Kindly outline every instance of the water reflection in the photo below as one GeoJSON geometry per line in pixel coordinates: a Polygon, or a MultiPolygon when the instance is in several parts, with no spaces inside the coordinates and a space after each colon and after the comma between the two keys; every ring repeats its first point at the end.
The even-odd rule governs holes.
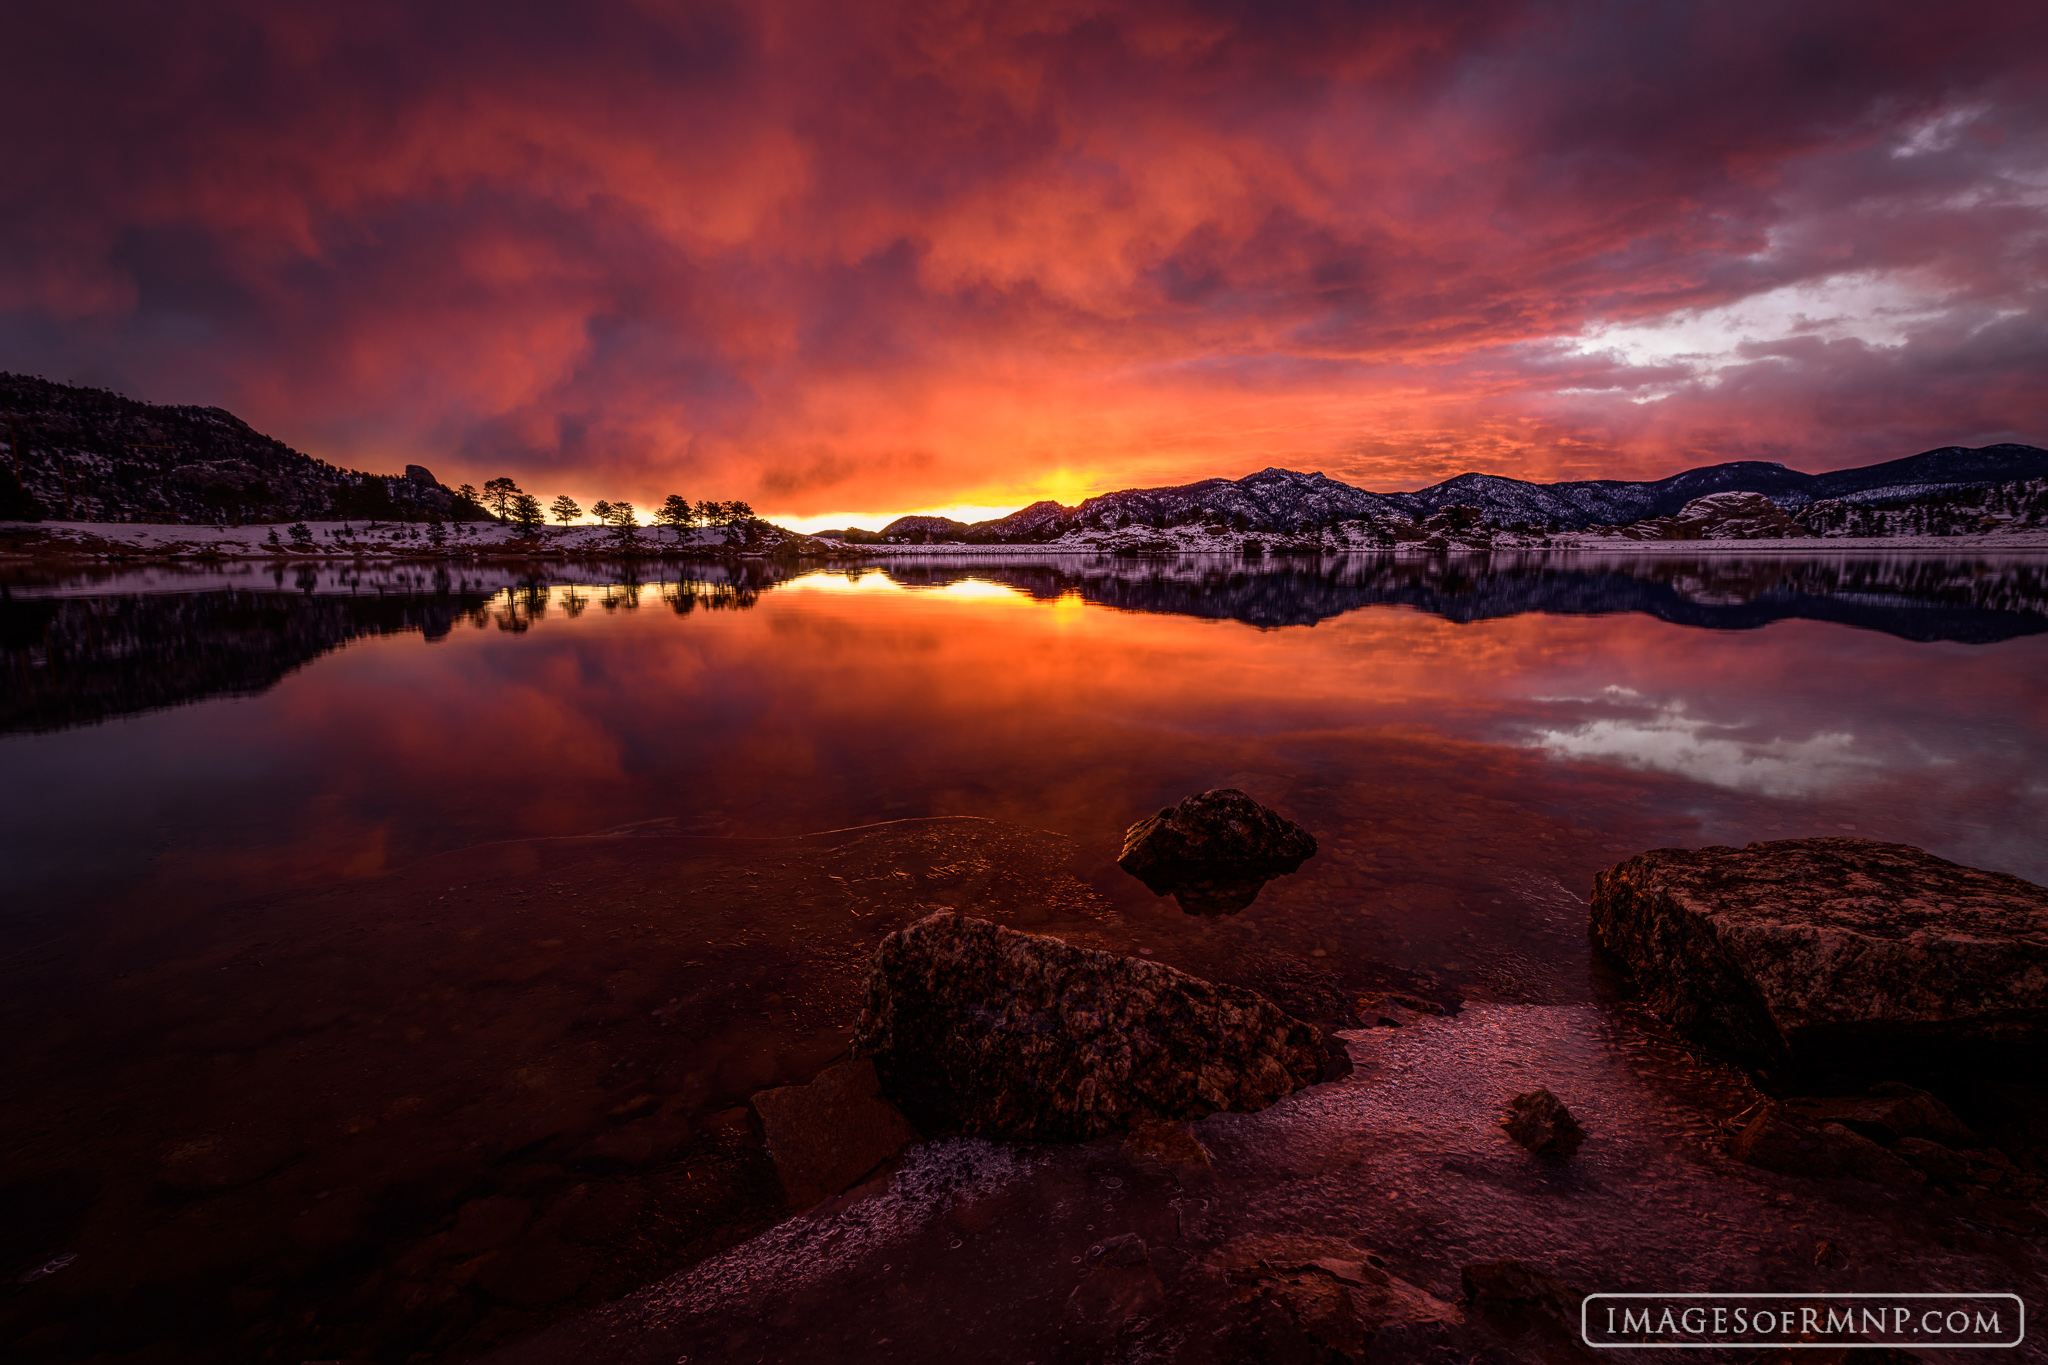
{"type": "Polygon", "coordinates": [[[1886,555],[1811,558],[1659,557],[1507,554],[1464,558],[1349,556],[1253,571],[1229,561],[1196,558],[1136,563],[1125,560],[964,566],[956,561],[889,564],[888,577],[906,585],[950,584],[972,576],[1043,599],[1075,593],[1087,601],[1121,609],[1236,620],[1263,627],[1310,625],[1372,605],[1404,605],[1455,621],[1471,622],[1535,612],[1566,615],[1638,612],[1677,624],[1713,629],[1751,629],[1789,618],[1831,621],[1919,640],[1989,642],[2048,631],[2048,563],[2037,558],[1886,555]]]}
{"type": "Polygon", "coordinates": [[[280,591],[262,570],[155,576],[152,592],[110,593],[134,579],[11,584],[0,609],[0,720],[13,785],[0,836],[19,894],[50,914],[136,880],[250,888],[366,873],[479,840],[590,831],[659,818],[686,832],[792,834],[902,816],[987,814],[1097,842],[1190,791],[1233,785],[1325,828],[1325,810],[1343,809],[1359,853],[1313,875],[1326,888],[1392,873],[1355,862],[1411,818],[1405,883],[1438,882],[1451,821],[1426,814],[1478,801],[1516,812],[1493,832],[1512,844],[1537,838],[1531,820],[1589,832],[1570,861],[1544,873],[1580,886],[1603,848],[1770,837],[1850,826],[2026,876],[2048,875],[2038,829],[2047,813],[2040,559],[1894,558],[1399,561],[1355,558],[1250,575],[1214,561],[876,565],[793,577],[771,565],[647,582],[601,567],[534,566],[440,583],[422,570],[321,569],[309,591],[280,591]],[[1320,621],[1316,628],[1226,629],[1231,622],[1320,621]]]}
{"type": "MultiPolygon", "coordinates": [[[[540,1302],[521,1323],[663,1272],[660,1256],[701,1255],[750,1229],[749,1159],[730,1116],[754,1086],[807,1076],[852,1017],[860,966],[876,934],[946,904],[1260,990],[1300,1017],[1340,1024],[1385,990],[1449,1007],[1587,1004],[1594,996],[1582,898],[1596,870],[1646,848],[1852,830],[2040,880],[2048,873],[2048,654],[2038,561],[1339,561],[1250,575],[1216,562],[872,566],[789,578],[771,568],[675,581],[537,565],[493,578],[319,568],[305,582],[253,572],[11,585],[5,608],[0,854],[11,894],[0,924],[0,1016],[23,1076],[0,1119],[26,1139],[0,1178],[60,1189],[94,1230],[72,1275],[156,1287],[107,1319],[150,1323],[165,1266],[233,1266],[254,1288],[207,1309],[238,1332],[258,1293],[280,1293],[272,1324],[335,1311],[417,1314],[421,1333],[513,1330],[466,1288],[459,1208],[532,1209],[534,1222],[480,1283],[540,1302]],[[1186,915],[1116,866],[1125,829],[1190,793],[1233,787],[1314,831],[1317,854],[1233,916],[1186,915]],[[209,1204],[159,1198],[162,1163],[236,1153],[248,1170],[288,1163],[209,1204]],[[571,1225],[610,1249],[596,1262],[562,1243],[571,1225]],[[622,830],[719,839],[562,838],[622,830]]],[[[355,1355],[323,1339],[279,1360],[355,1355]]]]}
{"type": "MultiPolygon", "coordinates": [[[[1995,642],[2048,631],[2048,571],[2039,559],[1889,556],[1813,559],[1651,558],[1607,561],[1537,556],[1421,560],[1386,557],[1344,558],[1258,572],[1212,558],[1140,563],[1106,559],[980,565],[899,561],[846,575],[810,575],[809,582],[849,581],[1057,602],[1067,598],[1126,611],[1234,620],[1266,628],[1314,624],[1373,606],[1405,606],[1460,623],[1532,614],[1640,613],[1685,626],[1739,631],[1791,619],[1829,621],[1921,641],[1995,642]]],[[[572,621],[594,606],[606,613],[638,610],[646,593],[676,613],[749,608],[793,574],[768,563],[709,569],[690,579],[642,583],[631,563],[452,574],[446,568],[317,566],[281,566],[211,576],[158,568],[124,576],[102,571],[56,583],[6,584],[0,602],[0,733],[58,729],[207,698],[256,694],[318,656],[362,637],[415,632],[434,642],[462,624],[524,634],[557,607],[572,621]]],[[[1812,737],[1763,754],[1732,749],[1710,721],[1646,702],[1647,713],[1542,734],[1541,746],[1562,756],[1609,757],[1771,791],[1810,786],[1844,761],[1841,735],[1812,737]]]]}
{"type": "Polygon", "coordinates": [[[263,577],[237,574],[221,580],[181,575],[159,586],[157,572],[136,575],[154,591],[105,592],[122,581],[97,578],[59,585],[9,586],[0,604],[0,733],[51,731],[213,698],[256,695],[310,661],[361,638],[411,633],[437,643],[461,625],[523,635],[557,607],[572,621],[593,605],[607,613],[639,610],[644,593],[676,613],[750,608],[775,574],[713,569],[704,578],[644,584],[626,566],[561,582],[558,571],[534,568],[511,574],[402,573],[366,584],[361,570],[302,565],[263,577]]]}

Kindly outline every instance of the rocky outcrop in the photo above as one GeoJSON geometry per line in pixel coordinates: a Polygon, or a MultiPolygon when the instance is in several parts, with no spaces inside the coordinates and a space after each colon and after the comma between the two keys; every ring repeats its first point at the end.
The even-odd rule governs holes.
{"type": "Polygon", "coordinates": [[[943,911],[886,937],[871,962],[854,1043],[855,1054],[872,1058],[886,1091],[923,1130],[1035,1139],[1087,1139],[1144,1121],[1196,1118],[1220,1110],[1257,1110],[1322,1077],[1326,1055],[1320,1033],[1249,990],[1210,983],[1163,965],[1091,950],[943,911]]]}
{"type": "Polygon", "coordinates": [[[862,1058],[834,1064],[806,1085],[779,1087],[756,1093],[749,1102],[768,1154],[774,1163],[791,1210],[805,1209],[853,1185],[916,1140],[917,1135],[898,1110],[884,1098],[872,1061],[862,1058]]]}
{"type": "Polygon", "coordinates": [[[1587,1133],[1570,1111],[1547,1087],[1513,1097],[1500,1124],[1510,1137],[1535,1155],[1560,1160],[1569,1159],[1585,1141],[1587,1133]]]}
{"type": "Polygon", "coordinates": [[[1924,1067],[1961,1047],[2033,1048],[2048,1037],[2048,890],[2014,877],[1960,866],[1908,846],[1844,836],[1691,850],[1657,849],[1597,874],[1590,923],[1595,943],[1621,960],[1652,1008],[1686,1033],[1759,1065],[1800,1067],[1813,1074],[1924,1067]]]}
{"type": "Polygon", "coordinates": [[[1694,499],[1673,516],[1645,519],[1619,529],[1619,534],[1630,539],[1673,541],[1806,538],[1812,533],[1763,493],[1750,491],[1727,491],[1694,499]]]}
{"type": "Polygon", "coordinates": [[[1209,914],[1233,913],[1250,904],[1268,880],[1291,873],[1316,852],[1316,841],[1308,832],[1237,789],[1218,789],[1192,796],[1129,828],[1117,863],[1158,895],[1172,894],[1186,911],[1209,914]]]}
{"type": "Polygon", "coordinates": [[[9,471],[45,517],[68,521],[173,523],[197,524],[354,516],[413,521],[455,509],[452,493],[418,465],[397,477],[343,469],[289,447],[219,408],[149,404],[100,389],[62,384],[26,375],[0,374],[0,409],[16,419],[0,425],[0,436],[12,444],[9,471]]]}

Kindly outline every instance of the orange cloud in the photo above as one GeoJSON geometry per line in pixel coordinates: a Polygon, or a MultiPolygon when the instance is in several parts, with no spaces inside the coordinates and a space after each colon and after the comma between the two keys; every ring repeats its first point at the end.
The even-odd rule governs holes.
{"type": "Polygon", "coordinates": [[[452,481],[500,474],[589,497],[740,496],[787,517],[1027,500],[1292,465],[1382,488],[1414,487],[1473,467],[1526,476],[1656,476],[1698,461],[1761,456],[1819,469],[1951,442],[2045,438],[2041,159],[2048,136],[2048,19],[2018,1],[1976,7],[1968,22],[1827,0],[1768,6],[1332,5],[884,5],[396,4],[273,6],[227,0],[173,13],[137,1],[105,12],[46,11],[20,24],[21,76],[0,91],[17,143],[0,178],[0,366],[114,385],[151,400],[217,402],[320,456],[383,469],[418,460],[452,481]]]}

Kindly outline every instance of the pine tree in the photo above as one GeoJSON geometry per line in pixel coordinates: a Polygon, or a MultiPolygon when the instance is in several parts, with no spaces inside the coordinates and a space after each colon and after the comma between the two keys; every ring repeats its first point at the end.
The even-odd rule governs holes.
{"type": "Polygon", "coordinates": [[[549,506],[549,511],[559,523],[566,526],[582,515],[582,509],[568,494],[557,496],[549,506]]]}
{"type": "Polygon", "coordinates": [[[488,480],[484,487],[483,501],[501,521],[506,519],[514,500],[522,493],[516,482],[507,476],[488,480]]]}
{"type": "Polygon", "coordinates": [[[677,494],[669,494],[653,517],[656,522],[669,527],[674,538],[679,542],[682,532],[695,526],[697,522],[697,513],[690,501],[677,494]]]}

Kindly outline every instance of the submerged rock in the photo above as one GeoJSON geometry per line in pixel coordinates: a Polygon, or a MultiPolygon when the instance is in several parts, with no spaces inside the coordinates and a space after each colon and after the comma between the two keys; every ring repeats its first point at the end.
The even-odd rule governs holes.
{"type": "Polygon", "coordinates": [[[1695,1038],[1761,1064],[1862,1070],[1905,1053],[1936,1064],[1959,1045],[2039,1045],[2048,1038],[2048,890],[2005,874],[1964,867],[1912,847],[1845,836],[1698,849],[1651,851],[1597,874],[1590,922],[1595,943],[1621,959],[1655,1011],[1695,1038]]]}
{"type": "Polygon", "coordinates": [[[884,938],[871,963],[854,1041],[855,1055],[871,1057],[887,1092],[925,1129],[1022,1138],[1087,1140],[1146,1119],[1185,1120],[1221,1110],[1255,1111],[1322,1077],[1326,1056],[1320,1033],[1249,990],[1207,982],[1169,967],[1018,932],[944,911],[884,938]]]}
{"type": "Polygon", "coordinates": [[[1875,1087],[1865,1096],[1797,1097],[1787,1101],[1788,1108],[1814,1123],[1837,1123],[1881,1143],[1891,1143],[1903,1138],[1923,1139],[1952,1146],[1973,1146],[1977,1136],[1939,1099],[1924,1091],[1897,1083],[1889,1083],[1875,1087]]]}
{"type": "Polygon", "coordinates": [[[779,1087],[756,1093],[750,1103],[791,1209],[805,1209],[855,1184],[916,1139],[918,1135],[895,1107],[884,1099],[872,1060],[860,1058],[832,1065],[807,1085],[779,1087]]]}
{"type": "Polygon", "coordinates": [[[1263,1309],[1248,1320],[1253,1332],[1235,1334],[1239,1358],[1267,1360],[1335,1360],[1363,1365],[1370,1360],[1473,1358],[1473,1343],[1454,1306],[1385,1271],[1380,1257],[1334,1239],[1306,1235],[1256,1234],[1235,1238],[1205,1257],[1208,1266],[1222,1274],[1232,1300],[1263,1309]]]}
{"type": "Polygon", "coordinates": [[[1468,1264],[1461,1268],[1460,1281],[1464,1301],[1474,1313],[1493,1320],[1495,1326],[1514,1336],[1527,1335],[1517,1328],[1536,1327],[1548,1335],[1573,1339],[1579,1337],[1584,1294],[1548,1272],[1514,1259],[1468,1264]]]}
{"type": "Polygon", "coordinates": [[[1896,1185],[1924,1184],[1924,1175],[1874,1141],[1837,1123],[1813,1123],[1785,1104],[1766,1101],[1729,1145],[1730,1155],[1748,1164],[1785,1174],[1820,1178],[1849,1177],[1896,1185]]]}
{"type": "Polygon", "coordinates": [[[1510,1101],[1501,1125],[1510,1137],[1536,1155],[1562,1160],[1570,1158],[1586,1140],[1586,1132],[1566,1106],[1546,1087],[1516,1096],[1510,1101]]]}
{"type": "Polygon", "coordinates": [[[1172,894],[1189,913],[1228,914],[1250,905],[1268,880],[1294,872],[1318,850],[1314,837],[1237,789],[1217,789],[1189,797],[1128,829],[1117,863],[1158,895],[1172,894]]]}

